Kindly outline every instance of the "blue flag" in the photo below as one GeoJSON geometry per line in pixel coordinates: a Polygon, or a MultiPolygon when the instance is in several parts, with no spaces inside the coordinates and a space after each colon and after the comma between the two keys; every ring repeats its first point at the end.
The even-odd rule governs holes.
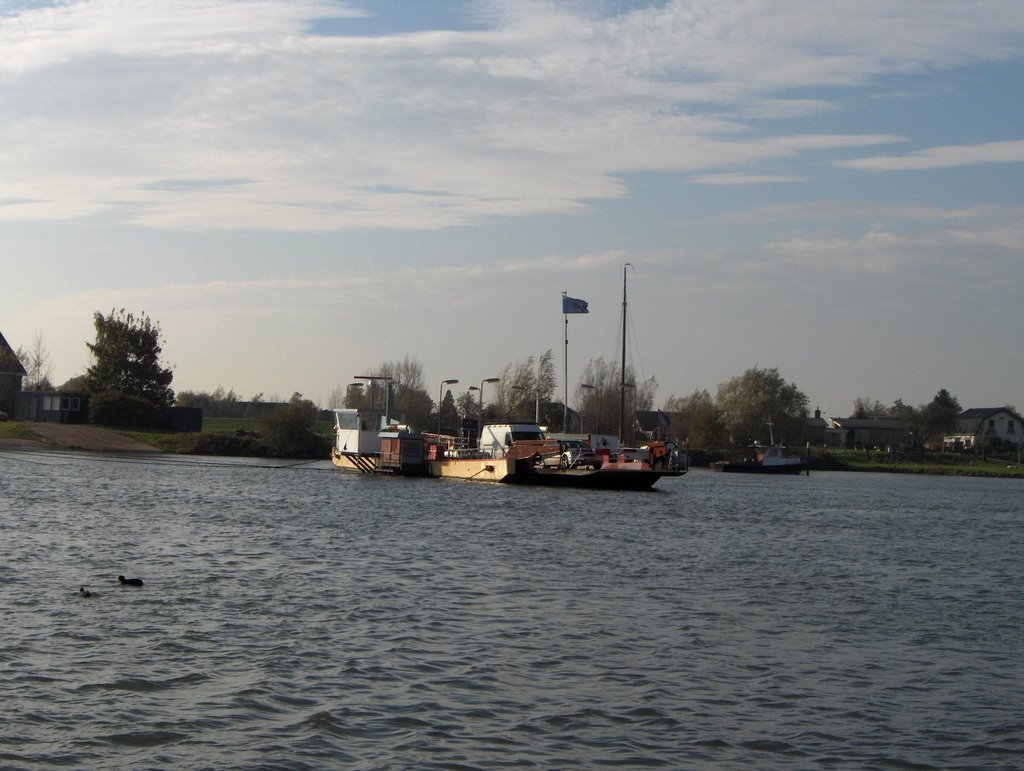
{"type": "Polygon", "coordinates": [[[563,294],[562,310],[563,314],[588,313],[588,303],[584,300],[573,298],[563,294]]]}

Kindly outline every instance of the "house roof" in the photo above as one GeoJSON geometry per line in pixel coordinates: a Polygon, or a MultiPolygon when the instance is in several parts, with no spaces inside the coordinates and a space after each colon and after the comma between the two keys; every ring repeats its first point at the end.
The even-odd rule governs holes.
{"type": "Polygon", "coordinates": [[[1003,413],[1018,421],[1024,422],[1024,420],[1012,409],[1008,407],[998,407],[994,408],[973,408],[963,411],[957,418],[957,426],[962,431],[968,430],[976,432],[984,421],[999,413],[1003,413]]]}
{"type": "Polygon", "coordinates": [[[894,430],[902,429],[903,427],[899,418],[894,416],[872,416],[860,417],[852,416],[847,418],[833,418],[832,421],[835,426],[845,429],[861,429],[894,430]]]}
{"type": "Polygon", "coordinates": [[[1006,407],[996,407],[992,408],[971,408],[964,411],[958,416],[958,420],[979,420],[984,419],[998,412],[1006,412],[1010,414],[1015,414],[1006,407]]]}
{"type": "Polygon", "coordinates": [[[647,411],[643,410],[639,410],[634,413],[641,431],[650,431],[662,428],[667,428],[671,423],[669,416],[660,410],[647,411]]]}
{"type": "Polygon", "coordinates": [[[0,333],[0,373],[27,376],[27,372],[13,350],[7,342],[2,333],[0,333]]]}

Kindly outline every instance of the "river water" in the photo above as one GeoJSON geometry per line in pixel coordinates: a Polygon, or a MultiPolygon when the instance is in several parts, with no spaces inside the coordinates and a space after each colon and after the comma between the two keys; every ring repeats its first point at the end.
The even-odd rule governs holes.
{"type": "Polygon", "coordinates": [[[0,768],[700,768],[1016,768],[1024,766],[1024,493],[1020,481],[831,473],[771,479],[700,472],[661,481],[653,493],[566,491],[435,480],[375,478],[335,471],[327,463],[280,467],[268,462],[0,452],[0,768]],[[118,574],[145,579],[142,588],[118,586],[118,574]]]}

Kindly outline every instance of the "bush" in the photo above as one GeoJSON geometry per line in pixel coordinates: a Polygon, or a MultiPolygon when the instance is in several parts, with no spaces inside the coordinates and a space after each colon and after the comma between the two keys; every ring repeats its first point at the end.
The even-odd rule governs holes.
{"type": "Polygon", "coordinates": [[[289,404],[261,422],[260,436],[269,456],[285,458],[324,458],[330,454],[330,440],[316,434],[312,430],[316,413],[307,406],[293,399],[289,404]]]}
{"type": "Polygon", "coordinates": [[[90,399],[89,418],[91,423],[100,425],[127,428],[156,428],[160,426],[161,412],[155,405],[142,398],[118,392],[105,392],[92,395],[90,399]]]}
{"type": "Polygon", "coordinates": [[[266,455],[266,449],[256,440],[250,436],[244,436],[221,434],[194,434],[187,450],[182,450],[191,454],[202,455],[247,457],[261,457],[266,455]]]}

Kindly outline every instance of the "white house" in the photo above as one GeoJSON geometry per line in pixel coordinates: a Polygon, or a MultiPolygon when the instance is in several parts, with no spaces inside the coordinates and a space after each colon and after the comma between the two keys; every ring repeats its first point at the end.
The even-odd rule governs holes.
{"type": "Polygon", "coordinates": [[[974,408],[966,410],[958,416],[956,433],[943,437],[944,448],[954,450],[970,449],[983,446],[994,441],[1002,441],[1019,445],[1024,439],[1024,425],[1020,416],[1007,407],[998,408],[974,408]]]}

